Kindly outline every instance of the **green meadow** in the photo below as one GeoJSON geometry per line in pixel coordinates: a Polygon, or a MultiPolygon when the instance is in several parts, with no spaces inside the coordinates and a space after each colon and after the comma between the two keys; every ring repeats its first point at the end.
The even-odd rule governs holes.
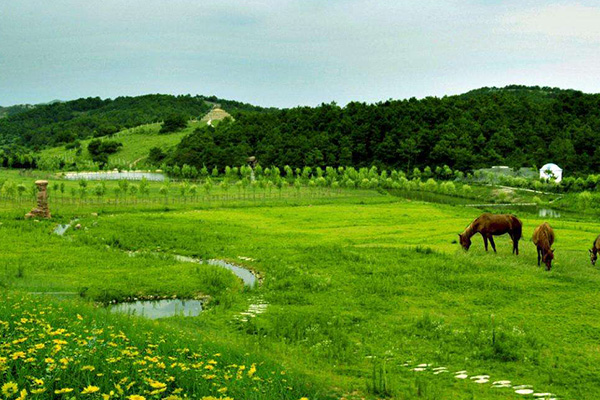
{"type": "Polygon", "coordinates": [[[0,331],[7,343],[19,343],[0,347],[0,367],[6,382],[13,382],[30,397],[63,399],[60,388],[71,388],[74,398],[112,397],[179,398],[316,398],[480,399],[533,398],[515,393],[515,388],[493,388],[493,381],[510,380],[512,385],[531,385],[534,393],[552,393],[563,399],[594,399],[600,397],[598,270],[590,265],[587,249],[600,231],[600,225],[589,218],[563,218],[548,220],[556,231],[555,262],[550,273],[536,265],[536,251],[530,240],[533,229],[544,220],[533,214],[520,214],[524,227],[520,256],[513,256],[507,236],[496,239],[498,254],[484,252],[481,238],[477,235],[469,253],[459,248],[456,234],[481,213],[480,209],[415,201],[376,191],[352,191],[343,189],[319,197],[306,190],[293,197],[277,196],[202,202],[162,204],[51,203],[53,220],[23,220],[33,200],[5,201],[0,206],[0,229],[4,249],[0,255],[0,284],[4,289],[0,320],[11,327],[0,331]],[[150,297],[209,298],[199,317],[174,317],[153,321],[110,313],[104,306],[107,302],[150,297]],[[177,261],[172,255],[225,260],[255,271],[261,278],[260,285],[251,290],[230,272],[217,266],[177,261]],[[24,349],[34,341],[53,348],[48,328],[22,327],[21,317],[72,333],[53,355],[24,349]],[[123,356],[128,352],[159,352],[167,369],[140,363],[140,356],[123,356]],[[240,319],[256,300],[268,305],[264,313],[240,319]],[[137,350],[120,343],[110,348],[104,344],[121,331],[137,350]],[[76,294],[61,300],[28,292],[72,292],[76,294]],[[127,376],[136,383],[122,393],[114,388],[127,376]],[[58,224],[74,222],[62,237],[52,233],[58,224]],[[218,361],[218,374],[206,374],[209,360],[218,361]],[[470,377],[489,374],[489,382],[477,383],[470,377]],[[466,380],[453,377],[456,371],[468,371],[466,380]],[[435,367],[445,367],[450,372],[434,374],[435,367]],[[115,357],[122,375],[113,374],[115,357]],[[45,359],[54,358],[59,366],[51,367],[45,359]],[[45,381],[41,386],[30,380],[31,376],[45,381]],[[236,379],[240,364],[245,366],[240,379],[236,379]],[[252,364],[259,371],[247,376],[252,364]],[[99,390],[85,394],[90,385],[99,390]],[[184,349],[198,356],[190,359],[184,349]],[[92,364],[94,373],[82,367],[92,364]],[[103,334],[89,333],[102,328],[103,334]],[[217,352],[223,360],[213,360],[217,352]]]}

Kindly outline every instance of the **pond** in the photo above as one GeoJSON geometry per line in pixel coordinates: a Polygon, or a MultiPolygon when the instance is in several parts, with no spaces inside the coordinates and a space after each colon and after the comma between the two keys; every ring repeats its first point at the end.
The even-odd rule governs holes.
{"type": "Polygon", "coordinates": [[[534,204],[512,204],[509,203],[505,204],[469,204],[467,207],[479,208],[485,210],[490,210],[490,212],[515,212],[513,213],[521,212],[536,215],[541,218],[560,218],[569,214],[568,212],[560,211],[549,208],[541,208],[534,204]],[[491,210],[501,209],[503,211],[493,211],[491,210]]]}
{"type": "Polygon", "coordinates": [[[70,172],[65,174],[64,178],[68,180],[131,180],[136,181],[145,178],[149,181],[161,182],[165,180],[165,175],[161,173],[155,172],[129,171],[100,171],[98,172],[70,172]]]}
{"type": "Polygon", "coordinates": [[[156,319],[176,316],[191,317],[198,316],[203,310],[202,301],[198,300],[191,300],[170,299],[166,300],[156,300],[129,302],[119,303],[108,307],[111,312],[124,313],[130,315],[139,316],[151,319],[156,319]]]}

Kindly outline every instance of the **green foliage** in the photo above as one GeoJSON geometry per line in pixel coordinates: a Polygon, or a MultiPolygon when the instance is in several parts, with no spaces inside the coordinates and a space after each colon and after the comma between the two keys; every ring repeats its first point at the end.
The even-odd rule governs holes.
{"type": "Polygon", "coordinates": [[[151,165],[158,166],[162,163],[166,156],[165,152],[159,147],[152,147],[149,152],[148,157],[148,161],[151,165]]]}
{"type": "Polygon", "coordinates": [[[168,133],[175,132],[182,129],[186,127],[188,118],[182,114],[173,114],[165,118],[159,133],[168,133]]]}
{"type": "Polygon", "coordinates": [[[89,142],[87,149],[93,161],[103,165],[108,162],[108,156],[117,152],[122,145],[122,143],[112,140],[107,140],[95,139],[89,142]]]}

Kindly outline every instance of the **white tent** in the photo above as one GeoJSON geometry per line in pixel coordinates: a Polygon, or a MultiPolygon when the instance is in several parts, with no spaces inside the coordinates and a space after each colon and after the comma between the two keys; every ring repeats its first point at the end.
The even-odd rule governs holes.
{"type": "Polygon", "coordinates": [[[562,180],[562,172],[563,170],[557,165],[552,163],[548,163],[541,167],[539,171],[540,173],[540,178],[547,179],[554,178],[554,181],[558,183],[562,180]]]}

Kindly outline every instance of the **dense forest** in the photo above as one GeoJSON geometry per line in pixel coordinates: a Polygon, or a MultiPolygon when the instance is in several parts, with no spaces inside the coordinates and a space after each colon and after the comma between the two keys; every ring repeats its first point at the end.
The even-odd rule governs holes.
{"type": "Polygon", "coordinates": [[[45,147],[70,143],[88,137],[109,135],[120,130],[162,120],[175,114],[188,119],[202,116],[217,104],[227,108],[233,115],[240,110],[258,112],[263,112],[262,108],[239,102],[203,96],[144,95],[136,97],[119,97],[115,99],[86,98],[65,102],[56,102],[46,105],[39,105],[27,111],[14,114],[0,120],[0,145],[8,152],[19,146],[35,150],[45,147]]]}
{"type": "Polygon", "coordinates": [[[483,88],[462,95],[445,97],[386,101],[375,104],[353,102],[342,108],[334,103],[313,107],[301,107],[264,114],[248,112],[237,115],[236,121],[199,129],[185,138],[168,158],[172,165],[211,166],[241,165],[248,156],[256,156],[262,165],[319,166],[372,166],[396,168],[408,171],[415,167],[446,165],[464,171],[493,165],[538,166],[554,161],[570,173],[583,174],[600,171],[600,148],[594,145],[600,132],[600,95],[552,88],[510,86],[505,88],[483,88]]]}

